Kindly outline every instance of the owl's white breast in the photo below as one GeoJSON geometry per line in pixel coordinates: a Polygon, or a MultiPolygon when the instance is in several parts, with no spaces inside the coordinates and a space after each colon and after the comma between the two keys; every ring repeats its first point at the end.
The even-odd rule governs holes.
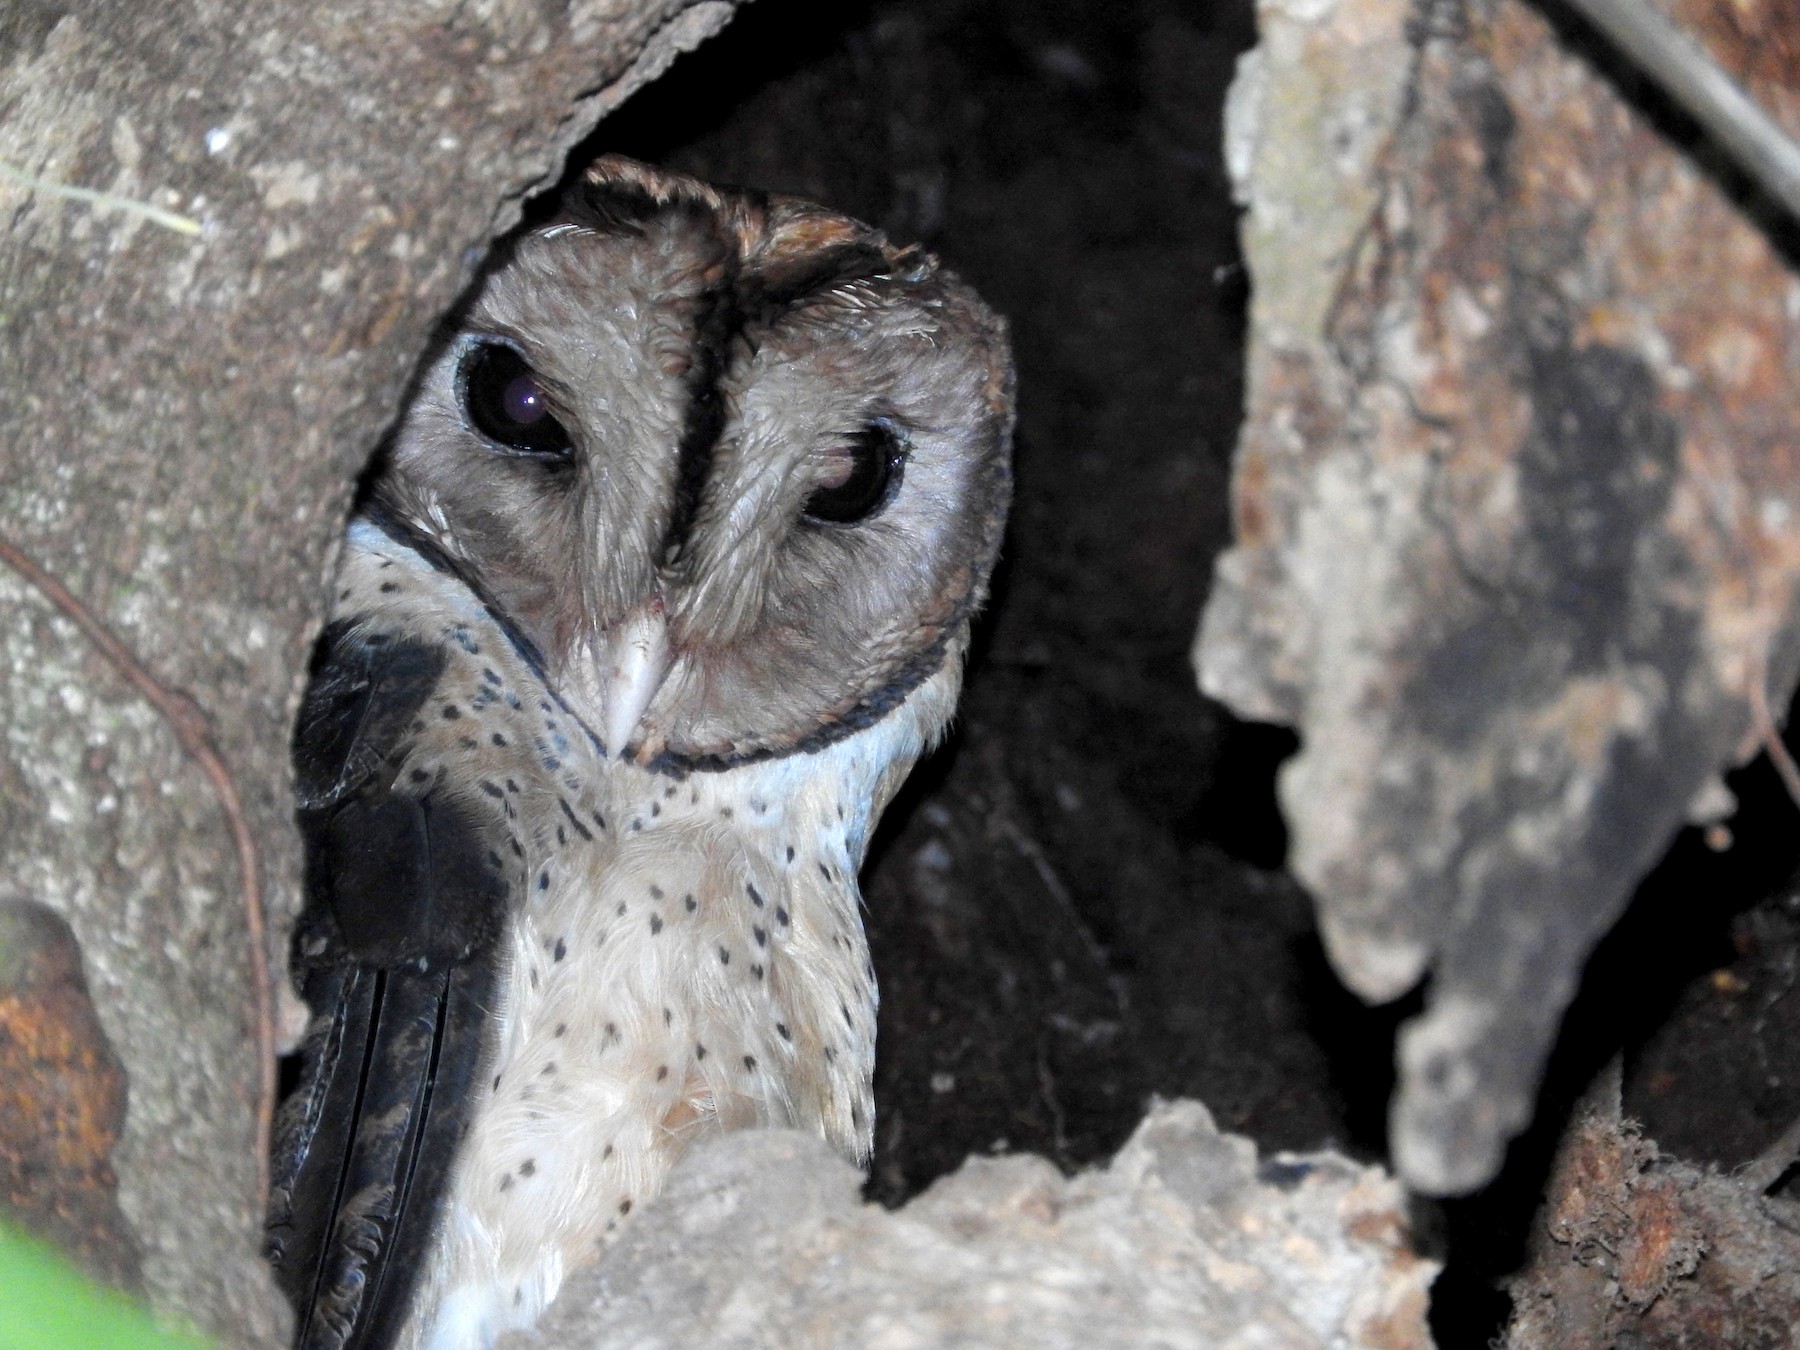
{"type": "Polygon", "coordinates": [[[513,885],[491,1053],[405,1344],[438,1350],[487,1345],[500,1330],[531,1324],[570,1270],[599,1253],[634,1209],[657,1192],[672,1161],[693,1137],[710,1130],[774,1124],[816,1129],[851,1161],[868,1159],[876,997],[855,882],[873,819],[954,696],[955,671],[931,679],[887,719],[824,750],[676,779],[603,757],[578,718],[546,689],[489,616],[457,585],[381,536],[361,540],[368,556],[347,560],[345,611],[364,613],[400,602],[382,596],[376,556],[407,567],[408,624],[441,629],[453,662],[440,687],[444,703],[476,713],[436,726],[400,771],[428,770],[440,786],[503,813],[513,885]]]}

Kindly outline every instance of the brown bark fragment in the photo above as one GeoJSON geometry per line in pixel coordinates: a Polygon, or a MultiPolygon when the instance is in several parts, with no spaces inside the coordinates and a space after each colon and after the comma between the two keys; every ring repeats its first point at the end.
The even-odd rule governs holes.
{"type": "Polygon", "coordinates": [[[1516,1311],[1505,1342],[1509,1350],[1596,1350],[1624,1345],[1646,1349],[1727,1345],[1737,1350],[1774,1350],[1795,1345],[1800,1326],[1800,1205],[1760,1196],[1734,1178],[1705,1172],[1663,1155],[1632,1121],[1619,1118],[1615,1091],[1611,1104],[1587,1103],[1562,1143],[1525,1270],[1511,1283],[1516,1311]]]}
{"type": "Polygon", "coordinates": [[[139,1285],[138,1254],[118,1207],[111,1155],[126,1113],[126,1084],[123,1070],[96,1016],[81,969],[80,952],[66,923],[42,906],[16,901],[0,903],[0,1207],[7,1220],[58,1245],[98,1279],[129,1290],[139,1285]]]}

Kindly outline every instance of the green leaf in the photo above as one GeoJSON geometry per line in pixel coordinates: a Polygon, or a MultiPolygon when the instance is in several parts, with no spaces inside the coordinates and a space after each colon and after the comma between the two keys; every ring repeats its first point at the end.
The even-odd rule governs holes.
{"type": "Polygon", "coordinates": [[[122,1294],[94,1283],[50,1247],[0,1223],[0,1350],[207,1350],[207,1342],[195,1336],[175,1333],[158,1326],[145,1309],[122,1294]]]}

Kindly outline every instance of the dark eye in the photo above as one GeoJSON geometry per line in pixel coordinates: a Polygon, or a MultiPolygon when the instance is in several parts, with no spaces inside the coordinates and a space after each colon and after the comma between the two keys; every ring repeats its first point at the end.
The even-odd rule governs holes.
{"type": "Polygon", "coordinates": [[[482,435],[501,448],[527,454],[564,458],[573,450],[568,433],[552,411],[538,379],[521,354],[505,343],[489,341],[473,344],[460,362],[459,381],[462,403],[470,424],[482,435]]]}
{"type": "Polygon", "coordinates": [[[813,521],[835,524],[851,524],[871,517],[889,501],[900,481],[905,458],[905,448],[893,427],[884,421],[874,421],[827,454],[828,467],[818,486],[807,499],[802,509],[804,516],[813,521]]]}

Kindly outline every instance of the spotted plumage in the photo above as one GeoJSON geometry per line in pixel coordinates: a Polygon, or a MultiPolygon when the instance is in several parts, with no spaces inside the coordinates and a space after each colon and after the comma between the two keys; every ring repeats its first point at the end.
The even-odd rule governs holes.
{"type": "Polygon", "coordinates": [[[300,817],[308,845],[308,907],[295,936],[296,963],[315,1014],[296,1089],[282,1110],[268,1245],[308,1346],[478,1347],[535,1318],[570,1270],[603,1250],[692,1137],[709,1130],[780,1124],[815,1129],[849,1160],[868,1159],[876,995],[854,879],[879,811],[951,716],[968,630],[998,544],[1009,484],[1010,377],[1001,325],[932,259],[845,218],[792,199],[730,192],[610,158],[595,166],[556,224],[522,239],[481,291],[422,384],[348,533],[333,615],[295,741],[300,817]]]}

